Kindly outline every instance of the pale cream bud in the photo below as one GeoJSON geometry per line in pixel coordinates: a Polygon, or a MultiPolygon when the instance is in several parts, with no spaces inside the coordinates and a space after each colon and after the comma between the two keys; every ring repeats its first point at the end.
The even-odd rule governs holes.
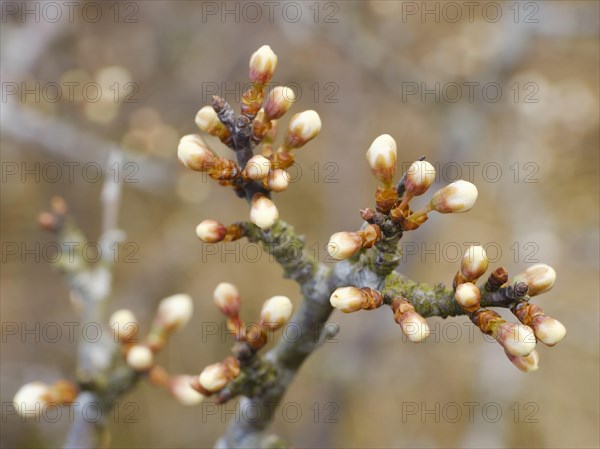
{"type": "Polygon", "coordinates": [[[24,417],[28,416],[35,417],[39,416],[43,411],[45,406],[49,404],[51,394],[49,386],[41,382],[32,382],[24,385],[18,390],[13,399],[13,402],[19,414],[24,417]]]}
{"type": "Polygon", "coordinates": [[[141,345],[134,345],[128,350],[126,358],[127,364],[132,368],[137,371],[143,371],[147,370],[152,367],[154,361],[154,357],[152,351],[147,346],[141,345]]]}
{"type": "Polygon", "coordinates": [[[200,385],[209,392],[215,392],[220,390],[227,385],[230,379],[227,367],[221,362],[206,366],[199,377],[200,385]]]}
{"type": "Polygon", "coordinates": [[[289,184],[290,175],[286,170],[280,169],[275,169],[269,173],[267,180],[267,185],[268,189],[275,192],[279,192],[284,191],[288,188],[289,184]]]}
{"type": "Polygon", "coordinates": [[[268,45],[264,45],[253,53],[250,59],[249,68],[249,77],[251,81],[256,83],[265,84],[269,82],[275,70],[278,60],[277,56],[268,45]]]}
{"type": "Polygon", "coordinates": [[[238,316],[240,305],[240,295],[234,284],[223,282],[218,284],[213,293],[214,301],[221,312],[227,316],[238,316]]]}
{"type": "Polygon", "coordinates": [[[227,233],[226,227],[222,224],[214,220],[206,219],[196,226],[196,234],[203,242],[208,243],[214,243],[221,242],[225,237],[227,233]]]}
{"type": "Polygon", "coordinates": [[[162,300],[159,305],[157,313],[157,319],[162,326],[169,330],[174,330],[184,326],[191,318],[193,311],[193,305],[192,298],[186,294],[177,294],[168,297],[162,300]]]}
{"type": "Polygon", "coordinates": [[[113,313],[109,319],[109,327],[117,340],[122,343],[129,342],[135,340],[138,334],[139,326],[135,315],[130,310],[122,309],[113,313]]]}
{"type": "Polygon", "coordinates": [[[537,339],[548,346],[553,346],[563,339],[566,335],[566,328],[562,323],[555,319],[545,315],[541,315],[534,318],[531,324],[537,339]]]}
{"type": "Polygon", "coordinates": [[[524,357],[514,356],[505,351],[508,358],[518,369],[524,372],[533,372],[539,369],[539,355],[537,350],[533,350],[529,355],[524,357]]]}
{"type": "Polygon", "coordinates": [[[180,375],[172,377],[169,387],[171,393],[182,405],[191,406],[199,404],[204,399],[204,395],[203,395],[191,387],[191,382],[194,377],[186,375],[180,375]]]}
{"type": "Polygon", "coordinates": [[[481,297],[479,288],[474,284],[470,282],[466,282],[468,283],[459,284],[456,289],[455,295],[455,299],[458,304],[464,309],[470,312],[477,310],[480,306],[480,301],[481,297]]]}
{"type": "Polygon", "coordinates": [[[430,333],[429,327],[425,319],[418,313],[409,311],[403,314],[400,319],[400,325],[403,332],[408,338],[410,340],[415,343],[419,343],[425,340],[430,333]]]}
{"type": "Polygon", "coordinates": [[[203,131],[212,134],[218,131],[223,125],[219,119],[217,114],[212,106],[207,105],[200,109],[196,115],[195,120],[196,125],[203,131]]]}
{"type": "Polygon", "coordinates": [[[411,196],[419,196],[426,192],[435,179],[435,169],[428,161],[415,161],[408,169],[405,180],[405,189],[411,196]]]}
{"type": "Polygon", "coordinates": [[[461,260],[461,273],[467,281],[475,281],[485,273],[488,267],[488,260],[486,252],[482,246],[470,246],[464,254],[461,260]]]}
{"type": "Polygon", "coordinates": [[[261,323],[266,327],[274,330],[280,328],[291,317],[292,311],[292,304],[289,298],[282,296],[275,296],[265,301],[261,310],[261,323]]]}
{"type": "Polygon", "coordinates": [[[430,205],[435,211],[442,213],[460,213],[469,211],[474,205],[478,195],[477,188],[472,183],[462,180],[458,180],[441,189],[435,193],[431,200],[430,205]]]}
{"type": "Polygon", "coordinates": [[[535,349],[536,339],[533,330],[528,326],[518,323],[519,324],[506,322],[500,325],[496,332],[495,338],[504,348],[507,353],[514,356],[524,357],[530,354],[535,349]]]}
{"type": "Polygon", "coordinates": [[[279,217],[279,213],[277,208],[273,202],[267,197],[258,194],[253,198],[250,213],[250,221],[263,230],[271,227],[276,222],[279,217]]]}
{"type": "Polygon", "coordinates": [[[327,246],[327,250],[330,256],[337,260],[344,260],[354,255],[362,248],[363,240],[359,234],[355,232],[344,232],[336,232],[331,236],[327,246]]]}
{"type": "Polygon", "coordinates": [[[265,157],[261,155],[256,155],[249,159],[243,171],[243,175],[249,179],[257,181],[263,179],[267,177],[271,169],[271,162],[265,157]]]}
{"type": "Polygon", "coordinates": [[[295,114],[292,118],[288,126],[287,145],[290,148],[298,148],[304,145],[318,135],[321,129],[321,120],[318,114],[313,110],[308,110],[295,114]]]}
{"type": "Polygon", "coordinates": [[[267,120],[272,120],[277,119],[284,115],[294,102],[295,100],[295,96],[294,92],[291,88],[283,86],[277,86],[270,92],[269,97],[264,106],[264,112],[267,120]]]}
{"type": "Polygon", "coordinates": [[[367,299],[365,293],[359,288],[349,286],[336,289],[330,297],[330,304],[335,308],[345,313],[349,313],[361,310],[367,299]]]}
{"type": "Polygon", "coordinates": [[[528,296],[534,296],[549,291],[553,286],[556,279],[556,273],[553,268],[545,264],[537,264],[528,268],[523,272],[514,277],[513,282],[525,282],[528,286],[528,296]]]}
{"type": "Polygon", "coordinates": [[[387,185],[392,183],[396,172],[397,152],[397,148],[395,140],[389,134],[382,134],[373,141],[366,154],[367,161],[373,174],[378,180],[387,185]]]}
{"type": "Polygon", "coordinates": [[[186,167],[196,171],[207,171],[214,166],[215,160],[215,156],[210,149],[207,143],[198,135],[186,135],[180,139],[178,150],[178,158],[186,167]]]}

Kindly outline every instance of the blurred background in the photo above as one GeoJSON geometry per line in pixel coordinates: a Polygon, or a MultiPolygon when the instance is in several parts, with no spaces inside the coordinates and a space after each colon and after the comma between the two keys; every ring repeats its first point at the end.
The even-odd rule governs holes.
{"type": "MultiPolygon", "coordinates": [[[[559,275],[552,291],[534,300],[568,327],[567,338],[554,348],[540,347],[540,370],[526,376],[511,365],[498,346],[483,338],[465,318],[428,320],[433,333],[424,345],[407,342],[387,310],[331,317],[341,328],[336,339],[311,356],[290,389],[271,429],[296,447],[599,447],[599,202],[599,4],[595,2],[401,2],[397,1],[265,2],[138,1],[90,2],[2,2],[1,47],[2,269],[1,288],[2,348],[1,355],[2,447],[54,447],[62,444],[68,425],[68,415],[54,422],[27,422],[5,411],[15,392],[24,382],[74,377],[76,343],[64,323],[77,321],[66,284],[44,252],[56,238],[38,229],[36,218],[56,193],[66,198],[73,216],[90,241],[97,241],[101,220],[100,193],[103,178],[116,173],[105,165],[111,148],[122,148],[125,163],[117,169],[124,178],[120,225],[135,250],[131,258],[119,257],[109,311],[125,307],[134,310],[146,332],[160,298],[183,291],[193,296],[196,311],[191,323],[173,337],[159,360],[170,372],[193,374],[226,356],[232,340],[223,332],[212,333],[222,320],[211,300],[217,282],[234,282],[242,293],[244,318],[254,320],[264,299],[280,293],[300,302],[298,285],[281,277],[281,268],[247,241],[211,247],[199,243],[193,229],[205,217],[227,223],[248,218],[248,206],[229,190],[183,168],[175,156],[179,137],[197,131],[193,118],[215,93],[236,106],[247,83],[248,58],[260,45],[269,44],[280,58],[272,84],[290,85],[299,99],[291,113],[315,108],[324,122],[321,134],[297,153],[297,171],[289,190],[275,197],[281,218],[294,225],[322,261],[330,234],[360,227],[359,208],[372,207],[376,184],[363,157],[374,137],[387,132],[396,139],[402,168],[424,154],[439,171],[435,189],[461,177],[477,184],[479,203],[465,215],[434,215],[419,230],[404,234],[405,255],[399,271],[420,281],[451,283],[467,244],[483,244],[495,267],[503,265],[513,274],[538,261],[552,265],[559,275]],[[33,332],[10,335],[7,322],[33,332]],[[47,323],[58,323],[63,335],[51,334],[47,323]]],[[[144,383],[121,399],[110,419],[113,447],[211,447],[238,408],[233,402],[219,409],[209,404],[186,409],[158,388],[144,383]]],[[[229,149],[210,139],[219,154],[228,155],[229,149]]]]}

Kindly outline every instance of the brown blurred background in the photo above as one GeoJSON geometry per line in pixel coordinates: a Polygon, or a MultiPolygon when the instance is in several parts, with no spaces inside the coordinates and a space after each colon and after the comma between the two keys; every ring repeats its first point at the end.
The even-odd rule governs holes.
{"type": "MultiPolygon", "coordinates": [[[[513,368],[499,348],[479,335],[465,319],[429,320],[433,333],[424,345],[407,343],[387,310],[331,317],[341,328],[336,341],[326,345],[308,360],[288,393],[272,429],[296,447],[599,447],[599,381],[598,123],[599,117],[599,3],[574,1],[498,2],[278,2],[130,1],[89,3],[85,2],[3,2],[1,31],[2,73],[2,352],[1,357],[2,447],[52,447],[62,445],[69,418],[35,424],[4,412],[18,387],[31,380],[53,381],[74,376],[76,342],[69,340],[65,323],[78,320],[69,303],[67,286],[42,253],[55,238],[37,229],[36,218],[55,193],[64,196],[81,228],[92,242],[99,237],[101,214],[99,198],[102,183],[93,168],[105,166],[109,150],[117,145],[134,165],[121,167],[133,182],[125,183],[119,224],[137,250],[134,263],[117,262],[110,311],[127,306],[136,313],[146,331],[159,299],[177,292],[191,293],[196,307],[193,321],[173,338],[159,360],[173,373],[194,373],[227,355],[230,339],[210,332],[221,319],[210,298],[217,282],[235,282],[242,293],[244,317],[255,320],[262,301],[275,294],[288,294],[296,305],[300,300],[297,284],[281,278],[281,269],[247,242],[215,247],[202,246],[193,229],[205,217],[227,223],[248,218],[248,206],[230,191],[182,168],[175,155],[179,137],[195,131],[194,114],[216,92],[236,105],[246,83],[249,54],[266,43],[280,56],[274,83],[290,85],[300,98],[292,110],[317,109],[324,125],[320,136],[297,153],[300,170],[289,190],[275,197],[282,218],[295,226],[322,260],[329,235],[338,230],[355,230],[361,222],[357,209],[373,205],[374,182],[363,156],[374,137],[389,132],[398,142],[400,162],[405,166],[423,154],[439,169],[438,187],[461,177],[477,184],[480,200],[468,215],[434,216],[420,229],[405,235],[402,273],[426,282],[451,282],[466,241],[484,244],[495,266],[504,265],[513,274],[538,261],[553,265],[559,275],[553,291],[534,300],[568,327],[566,340],[554,348],[540,347],[540,371],[526,376],[513,368]],[[8,335],[8,322],[35,331],[24,335],[8,335]],[[64,333],[56,342],[46,326],[57,322],[64,333]]],[[[145,383],[122,399],[110,420],[114,447],[211,447],[237,406],[184,408],[162,391],[145,383]]],[[[230,150],[215,144],[223,156],[230,150]]]]}

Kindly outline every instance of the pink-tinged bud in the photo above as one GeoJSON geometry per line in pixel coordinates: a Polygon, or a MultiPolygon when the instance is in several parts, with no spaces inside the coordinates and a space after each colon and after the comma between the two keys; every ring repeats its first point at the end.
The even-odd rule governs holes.
{"type": "Polygon", "coordinates": [[[207,143],[198,135],[186,135],[180,139],[178,150],[178,158],[186,167],[196,171],[207,171],[215,165],[215,156],[210,149],[207,143]]]}
{"type": "Polygon", "coordinates": [[[213,364],[208,366],[203,370],[198,379],[201,387],[205,390],[211,393],[217,392],[226,386],[229,381],[235,378],[239,375],[240,371],[239,365],[236,359],[228,357],[225,361],[213,364]]]}
{"type": "Polygon", "coordinates": [[[528,296],[534,296],[549,291],[553,286],[556,279],[556,273],[553,268],[545,264],[537,264],[528,268],[523,272],[514,277],[513,282],[525,282],[528,286],[528,296]]]}
{"type": "Polygon", "coordinates": [[[275,70],[278,60],[277,56],[268,45],[264,45],[253,53],[250,59],[249,68],[249,77],[251,81],[261,84],[265,84],[269,82],[275,70]]]}
{"type": "Polygon", "coordinates": [[[157,313],[157,320],[161,326],[170,331],[183,327],[191,318],[193,311],[193,305],[192,298],[186,294],[176,294],[162,300],[159,305],[157,313]]]}
{"type": "Polygon", "coordinates": [[[405,184],[405,189],[411,196],[419,196],[426,192],[435,179],[435,169],[428,161],[415,161],[409,168],[406,175],[405,184]]]}
{"type": "Polygon", "coordinates": [[[284,115],[295,101],[295,96],[294,92],[291,88],[283,86],[277,86],[270,92],[269,97],[264,106],[264,112],[267,120],[274,120],[279,118],[284,115]]]}
{"type": "Polygon", "coordinates": [[[396,172],[397,152],[397,148],[395,140],[389,134],[382,134],[373,141],[366,154],[367,161],[374,176],[380,181],[386,185],[390,185],[393,181],[396,172]]]}
{"type": "Polygon", "coordinates": [[[464,254],[461,260],[461,273],[467,281],[474,282],[485,273],[488,267],[488,260],[486,252],[482,246],[470,246],[464,254]]]}
{"type": "Polygon", "coordinates": [[[539,355],[537,351],[533,350],[529,355],[524,357],[514,356],[506,352],[505,352],[509,360],[520,370],[524,372],[533,372],[539,369],[539,355]]]}
{"type": "Polygon", "coordinates": [[[555,319],[545,315],[540,315],[533,318],[531,325],[537,339],[548,346],[553,346],[563,339],[566,335],[566,328],[562,323],[555,319]]]}
{"type": "Polygon", "coordinates": [[[217,114],[212,106],[205,106],[200,109],[196,115],[195,120],[196,125],[203,131],[215,136],[224,137],[230,134],[223,123],[219,119],[217,114]]]}
{"type": "Polygon", "coordinates": [[[213,293],[214,301],[217,306],[222,313],[227,316],[238,316],[241,302],[239,293],[236,287],[230,283],[223,282],[218,284],[213,293]]]}
{"type": "Polygon", "coordinates": [[[124,343],[135,341],[139,330],[139,326],[135,316],[130,310],[122,309],[113,313],[109,319],[109,328],[113,333],[117,341],[124,343]]]}
{"type": "Polygon", "coordinates": [[[313,110],[308,110],[295,114],[292,118],[288,126],[287,145],[288,148],[297,148],[301,147],[318,135],[321,129],[321,120],[318,114],[313,110]]]}
{"type": "Polygon", "coordinates": [[[261,310],[261,324],[270,329],[275,330],[283,326],[291,316],[292,312],[292,304],[289,298],[282,296],[275,296],[265,301],[261,310]]]}
{"type": "Polygon", "coordinates": [[[349,313],[358,311],[362,309],[367,300],[366,294],[361,289],[350,286],[336,289],[330,297],[330,304],[335,308],[345,313],[349,313]]]}
{"type": "Polygon", "coordinates": [[[214,220],[206,219],[201,222],[196,228],[196,234],[203,242],[208,243],[217,243],[222,241],[225,237],[227,233],[226,227],[222,224],[214,220]]]}
{"type": "Polygon", "coordinates": [[[462,180],[458,180],[441,189],[435,193],[431,200],[430,205],[433,209],[440,213],[460,213],[469,211],[474,205],[478,195],[477,188],[472,183],[462,180]]]}
{"type": "Polygon", "coordinates": [[[23,417],[31,416],[32,417],[38,417],[43,411],[50,401],[51,392],[49,386],[41,382],[32,382],[24,385],[18,390],[13,399],[13,402],[18,413],[23,417]]]}
{"type": "Polygon", "coordinates": [[[253,197],[250,213],[250,221],[263,230],[270,228],[276,221],[279,217],[278,211],[274,203],[268,198],[259,194],[258,194],[253,197]]]}
{"type": "Polygon", "coordinates": [[[415,343],[419,343],[425,340],[430,333],[429,327],[425,319],[419,313],[410,311],[402,314],[399,323],[403,332],[408,338],[410,340],[415,343]]]}
{"type": "Polygon", "coordinates": [[[330,256],[337,260],[344,260],[356,254],[362,247],[363,241],[360,235],[356,232],[337,232],[331,236],[327,246],[327,250],[330,256]]]}
{"type": "Polygon", "coordinates": [[[457,286],[455,294],[455,299],[458,304],[464,309],[469,312],[472,312],[480,308],[480,301],[481,297],[479,288],[474,284],[470,282],[466,282],[457,286]]]}
{"type": "Polygon", "coordinates": [[[256,155],[249,159],[244,169],[243,174],[246,178],[257,181],[265,178],[268,176],[271,169],[271,162],[265,157],[261,155],[256,155]]]}
{"type": "Polygon", "coordinates": [[[495,332],[495,338],[504,348],[507,353],[514,356],[524,357],[530,354],[535,349],[536,339],[533,330],[527,325],[506,322],[501,324],[495,332]]]}
{"type": "Polygon", "coordinates": [[[169,385],[169,389],[171,393],[181,405],[191,406],[199,404],[204,399],[204,395],[192,388],[191,383],[194,377],[186,375],[179,375],[172,378],[169,385]]]}
{"type": "Polygon", "coordinates": [[[154,357],[152,351],[147,346],[141,345],[134,345],[128,350],[126,358],[127,364],[132,368],[137,371],[143,371],[147,370],[151,368],[154,362],[154,357]]]}
{"type": "Polygon", "coordinates": [[[276,192],[280,192],[284,191],[288,188],[289,184],[290,175],[286,170],[280,169],[274,169],[269,175],[267,179],[267,186],[269,190],[276,192]]]}

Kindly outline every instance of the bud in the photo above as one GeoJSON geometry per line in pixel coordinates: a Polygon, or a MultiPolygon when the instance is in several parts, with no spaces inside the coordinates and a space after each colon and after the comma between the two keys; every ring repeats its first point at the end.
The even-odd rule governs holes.
{"type": "Polygon", "coordinates": [[[468,283],[463,283],[457,286],[455,294],[455,299],[458,304],[464,309],[469,312],[472,312],[480,308],[480,301],[481,297],[479,288],[474,284],[470,282],[466,282],[468,283]]]}
{"type": "Polygon", "coordinates": [[[358,288],[350,286],[336,289],[330,297],[330,304],[335,308],[345,313],[349,313],[361,310],[367,300],[365,292],[358,288]]]}
{"type": "Polygon", "coordinates": [[[157,320],[161,326],[168,330],[172,331],[184,326],[191,318],[193,311],[193,305],[192,298],[186,294],[176,294],[162,300],[159,305],[157,313],[157,320]]]}
{"type": "Polygon", "coordinates": [[[564,325],[555,319],[545,315],[539,315],[534,318],[531,324],[537,339],[548,346],[553,346],[563,339],[566,334],[566,329],[564,325]]]}
{"type": "Polygon", "coordinates": [[[229,381],[237,377],[240,371],[238,363],[235,359],[228,357],[225,361],[213,364],[208,366],[203,370],[198,379],[201,387],[208,392],[213,393],[220,390],[226,386],[229,381]]]}
{"type": "Polygon", "coordinates": [[[506,352],[505,352],[509,360],[520,370],[524,372],[531,372],[536,371],[539,367],[539,355],[537,351],[533,350],[529,355],[524,357],[514,356],[506,352]]]}
{"type": "Polygon", "coordinates": [[[200,109],[196,115],[195,120],[196,125],[203,131],[223,139],[229,136],[230,133],[226,126],[220,121],[217,114],[212,106],[207,105],[200,109]]]}
{"type": "Polygon", "coordinates": [[[245,167],[243,172],[243,176],[247,178],[255,181],[263,179],[267,177],[271,169],[271,162],[265,157],[261,155],[256,155],[249,159],[245,167]]]}
{"type": "Polygon", "coordinates": [[[192,388],[191,383],[194,377],[186,375],[179,375],[172,378],[169,385],[169,389],[171,393],[182,405],[191,406],[199,404],[204,399],[204,395],[203,395],[192,388]]]}
{"type": "Polygon", "coordinates": [[[135,315],[130,310],[122,309],[113,313],[109,319],[109,326],[118,342],[125,343],[136,340],[139,328],[135,315]]]}
{"type": "Polygon", "coordinates": [[[467,281],[474,282],[485,273],[488,267],[488,259],[485,251],[482,246],[470,246],[464,254],[461,260],[461,273],[467,281]]]}
{"type": "Polygon", "coordinates": [[[217,306],[222,313],[227,316],[238,316],[240,307],[240,296],[236,287],[230,283],[223,282],[218,284],[213,293],[214,301],[217,306]]]}
{"type": "Polygon", "coordinates": [[[257,193],[253,198],[250,213],[250,220],[260,228],[264,230],[269,228],[276,222],[279,217],[278,211],[274,203],[268,198],[257,193]]]}
{"type": "Polygon", "coordinates": [[[318,114],[313,110],[308,110],[295,114],[292,118],[288,126],[287,145],[288,148],[297,148],[301,147],[318,135],[321,129],[321,120],[318,114]]]}
{"type": "Polygon", "coordinates": [[[275,296],[265,301],[261,310],[261,324],[270,329],[275,330],[281,327],[290,317],[292,313],[292,304],[289,298],[282,296],[275,296]]]}
{"type": "Polygon", "coordinates": [[[201,222],[196,228],[196,234],[203,242],[208,243],[217,243],[222,241],[225,237],[227,233],[226,227],[222,224],[214,220],[206,219],[201,222]]]}
{"type": "Polygon", "coordinates": [[[186,135],[180,139],[178,150],[178,158],[186,167],[196,171],[207,171],[214,166],[215,160],[215,156],[209,148],[207,143],[198,135],[186,135]]]}
{"type": "Polygon", "coordinates": [[[126,358],[127,364],[132,368],[137,371],[143,371],[147,370],[152,367],[154,361],[154,357],[152,351],[147,346],[141,345],[134,345],[128,350],[126,358]]]}
{"type": "Polygon", "coordinates": [[[42,382],[32,382],[24,385],[18,390],[13,399],[13,402],[19,414],[24,417],[29,416],[39,416],[42,412],[44,408],[50,401],[50,387],[42,382]]]}
{"type": "Polygon", "coordinates": [[[330,256],[337,260],[344,260],[354,255],[362,248],[363,240],[357,232],[337,232],[331,236],[327,246],[327,250],[330,256]]]}
{"type": "Polygon", "coordinates": [[[477,188],[472,183],[462,180],[458,180],[441,189],[435,193],[430,202],[430,207],[440,213],[460,213],[469,211],[475,203],[478,193],[477,188]]]}
{"type": "Polygon", "coordinates": [[[419,343],[425,340],[430,333],[430,330],[426,321],[421,315],[416,312],[409,311],[401,315],[399,323],[404,334],[414,343],[419,343]]]}
{"type": "Polygon", "coordinates": [[[261,84],[265,84],[269,82],[275,70],[278,60],[277,56],[268,45],[264,45],[253,53],[250,59],[249,68],[249,77],[252,82],[261,84]]]}
{"type": "Polygon", "coordinates": [[[275,192],[279,192],[284,191],[288,188],[290,175],[286,170],[280,169],[276,169],[271,172],[267,178],[267,185],[268,189],[275,192]]]}
{"type": "Polygon", "coordinates": [[[409,168],[406,175],[405,184],[404,183],[406,192],[412,196],[419,196],[426,192],[435,179],[435,169],[428,161],[415,161],[409,168]]]}
{"type": "Polygon", "coordinates": [[[535,349],[536,341],[533,330],[527,325],[505,322],[498,327],[495,333],[495,338],[504,348],[507,353],[514,356],[524,357],[530,354],[535,349]]]}
{"type": "Polygon", "coordinates": [[[294,92],[291,88],[282,86],[276,86],[271,92],[267,101],[264,106],[264,111],[265,115],[268,120],[274,120],[279,118],[284,115],[295,101],[295,96],[294,92]]]}
{"type": "Polygon", "coordinates": [[[397,148],[395,140],[389,134],[382,134],[373,141],[366,154],[367,161],[374,176],[380,181],[386,185],[392,184],[396,172],[397,152],[397,148]]]}
{"type": "Polygon", "coordinates": [[[527,283],[529,287],[528,294],[530,296],[534,296],[549,291],[553,286],[556,279],[556,273],[553,268],[545,264],[537,264],[528,268],[523,272],[514,277],[513,282],[523,282],[527,283]]]}

